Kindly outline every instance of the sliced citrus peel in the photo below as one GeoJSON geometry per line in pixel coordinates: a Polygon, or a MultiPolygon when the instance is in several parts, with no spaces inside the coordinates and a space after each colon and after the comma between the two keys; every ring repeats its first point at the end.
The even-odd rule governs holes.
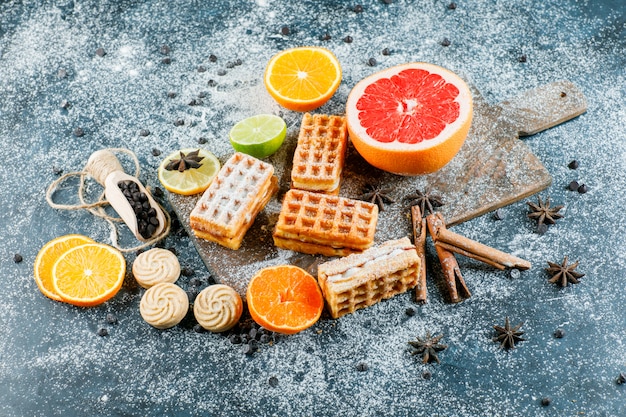
{"type": "Polygon", "coordinates": [[[169,155],[163,160],[158,169],[158,178],[162,185],[169,191],[177,194],[186,195],[191,195],[200,193],[206,190],[217,174],[220,168],[219,160],[208,150],[196,148],[182,149],[174,152],[169,155]]]}

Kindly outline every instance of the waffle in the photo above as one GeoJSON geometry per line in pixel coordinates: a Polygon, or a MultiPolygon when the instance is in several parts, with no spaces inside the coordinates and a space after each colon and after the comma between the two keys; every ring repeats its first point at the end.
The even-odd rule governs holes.
{"type": "Polygon", "coordinates": [[[275,245],[281,248],[312,254],[320,254],[330,256],[342,256],[367,249],[373,242],[378,216],[378,207],[374,204],[330,195],[292,189],[285,194],[277,223],[273,235],[275,245]]]}
{"type": "Polygon", "coordinates": [[[355,254],[327,262],[318,266],[318,281],[332,317],[337,318],[361,308],[370,306],[380,301],[409,290],[417,285],[421,262],[413,244],[406,238],[388,241],[379,246],[371,248],[359,254],[355,254]]]}
{"type": "Polygon", "coordinates": [[[245,234],[253,222],[257,214],[261,211],[278,188],[273,166],[245,154],[235,153],[223,166],[214,180],[198,201],[190,215],[190,225],[196,236],[235,250],[239,248],[245,234]]]}
{"type": "Polygon", "coordinates": [[[341,173],[343,168],[347,139],[347,130],[345,118],[340,116],[318,115],[312,115],[305,113],[303,117],[293,161],[293,166],[291,174],[292,187],[304,190],[322,192],[332,194],[338,194],[339,190],[341,173]]]}

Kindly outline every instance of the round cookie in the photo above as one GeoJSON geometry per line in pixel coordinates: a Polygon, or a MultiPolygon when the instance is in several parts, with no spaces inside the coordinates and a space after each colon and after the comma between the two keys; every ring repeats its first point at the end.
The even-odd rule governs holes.
{"type": "Polygon", "coordinates": [[[167,282],[172,283],[178,279],[181,271],[179,262],[175,254],[168,250],[160,248],[154,248],[139,254],[133,263],[132,268],[133,275],[140,286],[147,289],[159,283],[167,282]]]}
{"type": "Polygon", "coordinates": [[[153,286],[146,291],[142,297],[140,304],[140,313],[144,320],[149,324],[159,329],[166,329],[174,326],[181,322],[187,313],[189,308],[189,300],[185,291],[173,283],[160,283],[153,286]]]}
{"type": "Polygon", "coordinates": [[[194,314],[197,321],[203,328],[212,332],[223,332],[228,330],[235,326],[241,317],[243,309],[243,304],[240,295],[233,289],[227,285],[217,284],[208,287],[201,291],[196,298],[194,304],[194,314]]]}

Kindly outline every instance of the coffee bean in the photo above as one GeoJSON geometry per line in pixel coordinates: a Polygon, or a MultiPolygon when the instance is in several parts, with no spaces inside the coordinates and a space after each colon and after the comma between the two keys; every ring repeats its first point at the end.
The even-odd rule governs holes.
{"type": "Polygon", "coordinates": [[[578,182],[574,180],[570,182],[567,188],[571,191],[575,191],[578,190],[579,186],[580,186],[578,182]]]}
{"type": "Polygon", "coordinates": [[[391,50],[388,48],[384,48],[381,53],[383,54],[381,55],[387,56],[391,55],[391,50]]]}
{"type": "Polygon", "coordinates": [[[572,160],[568,165],[569,168],[572,169],[577,169],[579,166],[579,162],[576,160],[572,160]]]}
{"type": "Polygon", "coordinates": [[[186,277],[190,277],[194,275],[195,275],[195,271],[191,268],[187,267],[183,267],[181,270],[181,274],[186,277]]]}
{"type": "Polygon", "coordinates": [[[103,337],[108,335],[109,334],[107,328],[104,327],[100,327],[97,331],[97,335],[103,337]]]}
{"type": "Polygon", "coordinates": [[[75,128],[73,134],[77,137],[83,137],[85,133],[83,129],[81,128],[75,128]]]}
{"type": "Polygon", "coordinates": [[[412,316],[411,317],[415,315],[415,311],[414,309],[409,307],[405,310],[405,314],[408,316],[412,316]]]}
{"type": "Polygon", "coordinates": [[[106,51],[101,47],[96,49],[96,55],[100,57],[104,57],[106,55],[106,51]]]}
{"type": "Polygon", "coordinates": [[[155,187],[153,191],[153,193],[154,197],[161,198],[165,195],[164,194],[163,190],[159,187],[155,187]]]}
{"type": "Polygon", "coordinates": [[[578,193],[583,194],[587,192],[588,191],[588,187],[584,184],[582,184],[577,188],[578,193]]]}
{"type": "Polygon", "coordinates": [[[441,45],[444,47],[447,47],[451,45],[451,41],[447,38],[445,38],[441,41],[441,45]]]}
{"type": "Polygon", "coordinates": [[[367,64],[372,67],[376,66],[377,64],[377,62],[375,58],[372,57],[368,59],[367,64]]]}
{"type": "Polygon", "coordinates": [[[545,407],[549,406],[551,403],[551,399],[549,397],[545,397],[541,399],[541,405],[545,407]]]}
{"type": "Polygon", "coordinates": [[[159,52],[163,55],[169,55],[170,51],[170,47],[168,45],[164,44],[160,47],[159,52]]]}
{"type": "Polygon", "coordinates": [[[562,338],[564,337],[566,333],[563,329],[559,328],[557,328],[554,332],[554,337],[557,338],[562,338]]]}
{"type": "Polygon", "coordinates": [[[202,137],[198,138],[198,143],[201,144],[205,144],[207,143],[207,139],[205,137],[202,137]]]}
{"type": "Polygon", "coordinates": [[[369,368],[367,364],[363,362],[356,364],[356,370],[360,372],[364,372],[368,370],[369,368]]]}
{"type": "Polygon", "coordinates": [[[16,263],[21,263],[23,260],[23,258],[21,254],[17,253],[15,255],[14,253],[13,261],[16,263]]]}
{"type": "Polygon", "coordinates": [[[626,383],[626,373],[622,372],[621,372],[616,379],[616,383],[620,385],[626,383]]]}
{"type": "Polygon", "coordinates": [[[106,316],[106,322],[109,324],[117,324],[118,322],[118,318],[112,313],[108,313],[106,316]]]}
{"type": "Polygon", "coordinates": [[[152,151],[152,155],[155,156],[160,156],[162,152],[160,152],[162,151],[156,148],[153,148],[152,151]]]}
{"type": "Polygon", "coordinates": [[[344,36],[343,41],[346,43],[352,43],[353,41],[353,40],[352,36],[349,36],[349,35],[345,37],[344,36]]]}
{"type": "Polygon", "coordinates": [[[524,54],[523,54],[518,57],[518,62],[523,63],[527,62],[527,56],[524,54]]]}
{"type": "Polygon", "coordinates": [[[274,388],[278,386],[279,382],[277,377],[273,376],[271,376],[268,380],[268,384],[272,387],[274,388]]]}

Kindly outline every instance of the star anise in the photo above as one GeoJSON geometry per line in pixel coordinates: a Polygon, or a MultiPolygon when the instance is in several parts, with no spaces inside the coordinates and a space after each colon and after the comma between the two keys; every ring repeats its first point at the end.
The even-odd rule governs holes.
{"type": "Polygon", "coordinates": [[[199,156],[199,149],[194,151],[193,151],[186,154],[180,151],[180,158],[176,158],[171,160],[165,167],[166,170],[178,170],[179,172],[183,172],[188,169],[193,168],[199,168],[202,164],[199,162],[205,157],[199,156]]]}
{"type": "Polygon", "coordinates": [[[541,229],[543,224],[555,224],[556,220],[564,216],[558,212],[565,206],[561,205],[550,208],[550,197],[547,197],[544,202],[541,197],[538,196],[538,204],[527,202],[527,204],[531,211],[528,215],[529,218],[537,220],[537,228],[541,229]]]}
{"type": "Polygon", "coordinates": [[[585,275],[574,270],[578,267],[579,261],[568,265],[568,258],[569,257],[565,256],[561,264],[554,263],[548,261],[549,267],[550,268],[546,268],[546,271],[553,275],[549,280],[550,283],[557,283],[562,287],[566,287],[569,283],[573,284],[577,284],[581,281],[578,280],[585,275]]]}
{"type": "Polygon", "coordinates": [[[423,192],[417,189],[415,193],[404,197],[411,200],[410,206],[419,205],[422,215],[425,216],[429,213],[434,213],[434,208],[440,207],[444,204],[442,200],[441,196],[434,194],[429,190],[423,192]]]}
{"type": "Polygon", "coordinates": [[[515,348],[515,344],[520,341],[526,340],[520,336],[525,333],[518,330],[523,326],[523,322],[512,328],[511,328],[508,316],[505,321],[505,326],[503,327],[497,325],[493,326],[497,333],[496,337],[492,338],[494,342],[500,342],[500,348],[511,349],[515,348]]]}
{"type": "Polygon", "coordinates": [[[387,195],[393,190],[389,188],[384,189],[376,185],[367,183],[363,189],[363,194],[359,198],[362,200],[369,201],[370,203],[377,204],[379,208],[379,211],[384,211],[385,204],[391,204],[396,202],[387,195]]]}
{"type": "Polygon", "coordinates": [[[417,354],[422,356],[422,361],[424,364],[435,361],[438,363],[441,363],[436,353],[446,349],[448,346],[438,342],[443,338],[443,334],[433,337],[431,336],[430,332],[427,332],[426,338],[423,339],[418,336],[416,341],[411,341],[407,342],[413,347],[417,349],[411,352],[412,356],[417,354]]]}

